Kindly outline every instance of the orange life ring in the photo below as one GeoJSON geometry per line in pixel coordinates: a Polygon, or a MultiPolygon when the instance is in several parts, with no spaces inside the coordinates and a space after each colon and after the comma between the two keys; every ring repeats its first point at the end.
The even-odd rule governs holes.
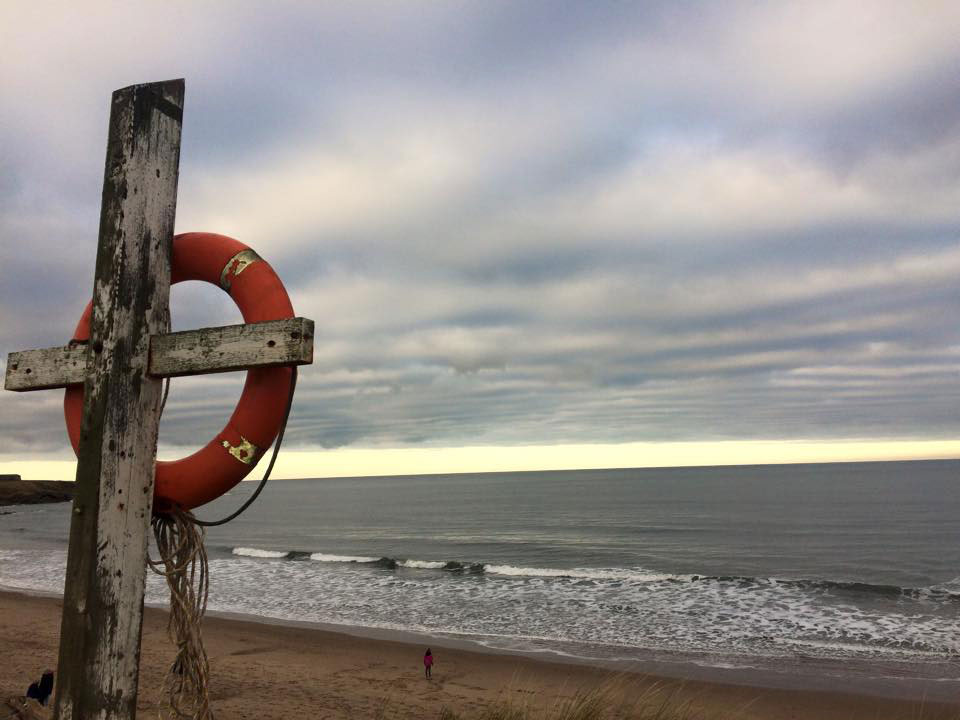
{"type": "MultiPolygon", "coordinates": [[[[248,369],[245,384],[238,404],[225,428],[200,451],[176,461],[156,461],[154,510],[162,511],[175,505],[185,509],[198,507],[223,494],[243,479],[253,468],[263,453],[273,442],[282,424],[291,382],[292,369],[285,367],[248,369]]],[[[173,237],[171,284],[188,280],[201,280],[220,286],[230,294],[240,310],[246,324],[294,317],[293,308],[282,283],[272,268],[247,246],[230,237],[211,233],[187,233],[173,237]]],[[[75,451],[79,448],[83,401],[83,384],[67,387],[64,402],[64,410],[69,437],[75,451]]],[[[89,340],[91,308],[89,303],[75,330],[74,341],[89,340]]]]}

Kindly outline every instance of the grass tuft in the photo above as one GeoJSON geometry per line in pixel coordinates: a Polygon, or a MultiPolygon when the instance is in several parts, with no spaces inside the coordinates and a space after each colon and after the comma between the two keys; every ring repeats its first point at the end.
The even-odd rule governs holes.
{"type": "MultiPolygon", "coordinates": [[[[502,699],[481,710],[472,711],[468,714],[455,711],[446,706],[440,709],[438,720],[744,720],[753,701],[722,711],[704,709],[701,698],[681,682],[656,682],[641,690],[624,679],[615,678],[594,689],[576,691],[572,696],[560,696],[547,706],[533,706],[528,691],[507,689],[502,699]],[[514,693],[523,693],[522,698],[516,699],[514,693]]],[[[938,711],[921,704],[902,720],[960,720],[960,714],[954,710],[938,711]]],[[[389,708],[385,697],[374,717],[375,720],[391,720],[397,708],[389,708]]]]}
{"type": "MultiPolygon", "coordinates": [[[[694,698],[681,699],[680,685],[667,685],[654,684],[628,702],[622,699],[628,694],[622,692],[623,687],[615,680],[591,690],[579,691],[570,697],[557,699],[551,706],[537,710],[524,705],[518,705],[510,700],[502,701],[484,711],[476,720],[721,720],[724,716],[705,713],[694,708],[694,698]]],[[[468,720],[454,715],[449,720],[468,720]]],[[[443,715],[440,720],[448,720],[443,715]]]]}

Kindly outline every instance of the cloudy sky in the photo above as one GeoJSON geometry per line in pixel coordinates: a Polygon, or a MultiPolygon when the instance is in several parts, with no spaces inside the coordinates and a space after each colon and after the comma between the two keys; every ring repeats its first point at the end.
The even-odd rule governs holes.
{"type": "MultiPolygon", "coordinates": [[[[427,470],[767,461],[814,457],[960,456],[960,5],[954,2],[682,3],[443,2],[4,3],[0,15],[0,352],[65,344],[91,292],[110,93],[129,84],[183,76],[186,86],[177,231],[208,230],[235,236],[258,250],[283,277],[298,313],[317,321],[315,364],[303,369],[287,438],[286,474],[315,476],[427,470]]],[[[50,477],[71,472],[59,391],[0,395],[0,470],[50,477]]],[[[226,420],[242,386],[242,373],[174,381],[161,430],[163,457],[177,457],[205,443],[226,420]]],[[[214,287],[187,284],[173,289],[174,329],[240,322],[230,299],[214,287]]]]}

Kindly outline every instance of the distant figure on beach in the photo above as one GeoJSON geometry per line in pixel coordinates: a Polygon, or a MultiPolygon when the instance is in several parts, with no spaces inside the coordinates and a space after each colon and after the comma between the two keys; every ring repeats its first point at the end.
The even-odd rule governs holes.
{"type": "Polygon", "coordinates": [[[31,684],[27,690],[26,697],[37,700],[40,704],[45,706],[53,689],[54,679],[54,674],[52,670],[46,670],[39,681],[31,684]]]}
{"type": "Polygon", "coordinates": [[[425,669],[425,677],[429,680],[432,676],[431,670],[433,663],[433,658],[430,647],[429,649],[428,647],[424,655],[423,661],[425,669]]]}

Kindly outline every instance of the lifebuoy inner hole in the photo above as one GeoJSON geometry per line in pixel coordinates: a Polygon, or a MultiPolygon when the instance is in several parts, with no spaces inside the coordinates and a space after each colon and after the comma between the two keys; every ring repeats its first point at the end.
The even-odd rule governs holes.
{"type": "MultiPolygon", "coordinates": [[[[246,375],[245,371],[228,372],[185,377],[171,378],[166,407],[160,421],[157,460],[174,461],[192,454],[206,445],[215,431],[225,426],[242,392],[246,375]],[[213,417],[212,421],[201,419],[208,416],[213,417]]],[[[210,327],[239,324],[244,322],[239,309],[227,293],[213,284],[200,281],[184,281],[172,286],[170,297],[171,324],[173,332],[210,327]]]]}

